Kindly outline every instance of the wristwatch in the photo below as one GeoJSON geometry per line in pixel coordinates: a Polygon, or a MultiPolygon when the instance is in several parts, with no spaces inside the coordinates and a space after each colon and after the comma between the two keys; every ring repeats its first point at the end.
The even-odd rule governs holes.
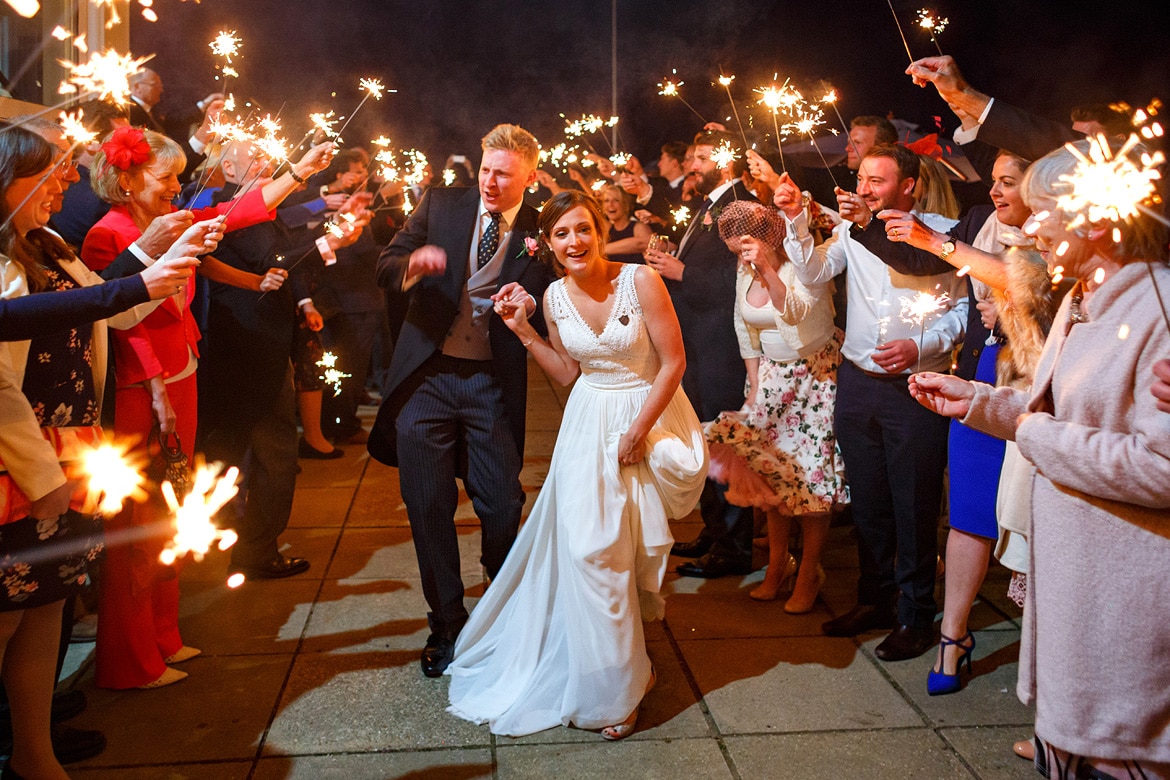
{"type": "Polygon", "coordinates": [[[945,261],[952,254],[956,251],[956,246],[955,242],[951,240],[946,240],[941,246],[941,250],[939,254],[939,258],[945,261]]]}

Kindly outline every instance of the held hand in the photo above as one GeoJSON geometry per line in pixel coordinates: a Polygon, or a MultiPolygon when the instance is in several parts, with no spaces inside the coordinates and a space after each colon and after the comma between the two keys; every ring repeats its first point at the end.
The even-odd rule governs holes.
{"type": "Polygon", "coordinates": [[[199,265],[199,259],[190,256],[186,257],[165,258],[156,262],[140,274],[147,288],[151,300],[159,300],[182,292],[194,273],[194,269],[199,265]]]}
{"type": "Polygon", "coordinates": [[[1153,372],[1157,378],[1149,391],[1157,398],[1156,407],[1163,412],[1170,413],[1170,359],[1164,359],[1155,364],[1153,372]]]}
{"type": "Polygon", "coordinates": [[[535,302],[532,296],[527,292],[523,286],[516,282],[510,282],[500,287],[495,294],[491,296],[491,300],[497,304],[496,309],[498,314],[502,309],[507,310],[518,307],[522,310],[526,319],[535,313],[535,302]]]}
{"type": "Polygon", "coordinates": [[[648,250],[643,254],[648,266],[654,268],[663,278],[679,281],[683,278],[685,265],[672,255],[663,252],[659,250],[648,250]]]}
{"type": "Polygon", "coordinates": [[[269,292],[279,290],[288,276],[288,271],[282,268],[272,266],[260,280],[258,288],[260,292],[269,292]]]}
{"type": "Polygon", "coordinates": [[[407,277],[443,275],[445,273],[447,258],[445,250],[435,245],[424,245],[411,253],[408,263],[407,277]]]}
{"type": "Polygon", "coordinates": [[[898,374],[914,366],[918,358],[918,347],[916,342],[911,339],[900,339],[878,345],[873,354],[873,360],[883,370],[891,374],[898,374]]]}
{"type": "Polygon", "coordinates": [[[184,209],[154,218],[143,233],[135,242],[145,253],[152,257],[160,257],[193,223],[193,213],[184,209]]]}
{"type": "Polygon", "coordinates": [[[703,127],[704,130],[726,132],[726,126],[721,123],[711,121],[713,122],[707,122],[703,127]]]}
{"type": "Polygon", "coordinates": [[[998,308],[994,298],[988,298],[977,301],[976,307],[980,313],[982,324],[990,331],[994,329],[996,323],[998,312],[998,308]]]}
{"type": "Polygon", "coordinates": [[[665,221],[648,210],[644,208],[640,208],[634,211],[634,218],[639,222],[643,224],[659,227],[665,227],[665,221]]]}
{"type": "Polygon", "coordinates": [[[754,269],[763,283],[767,286],[770,280],[778,278],[775,267],[778,263],[776,254],[774,249],[760,242],[755,238],[749,235],[740,236],[740,257],[754,269]]]}
{"type": "Polygon", "coordinates": [[[634,465],[642,461],[646,455],[645,437],[629,429],[621,438],[618,445],[618,458],[619,464],[625,466],[634,465]]]}
{"type": "Polygon", "coordinates": [[[326,211],[333,212],[342,210],[344,206],[349,200],[349,196],[342,192],[328,194],[324,198],[326,205],[326,211]]]}
{"type": "Polygon", "coordinates": [[[943,416],[958,418],[964,417],[970,410],[970,403],[976,393],[970,382],[953,376],[930,372],[922,372],[910,376],[908,386],[910,394],[923,406],[943,416]]]}
{"type": "Polygon", "coordinates": [[[73,481],[66,481],[65,483],[36,501],[31,502],[30,509],[30,516],[37,519],[56,519],[68,511],[71,498],[77,487],[77,483],[73,481]]]}
{"type": "Polygon", "coordinates": [[[804,198],[800,190],[792,180],[786,171],[778,177],[774,187],[773,202],[776,207],[791,219],[798,217],[804,211],[804,198]]]}
{"type": "MultiPolygon", "coordinates": [[[[916,248],[933,251],[936,244],[937,234],[909,213],[892,209],[886,209],[879,212],[876,216],[885,222],[886,235],[889,241],[907,243],[916,248]]],[[[942,241],[938,240],[937,245],[941,246],[942,241]]]]}
{"type": "Polygon", "coordinates": [[[763,181],[770,187],[774,189],[778,186],[778,182],[782,181],[783,177],[777,175],[772,165],[764,158],[754,150],[749,149],[746,153],[749,171],[753,178],[763,181]]]}
{"type": "Polygon", "coordinates": [[[911,76],[914,84],[924,88],[929,83],[933,83],[941,96],[946,102],[950,103],[969,86],[963,77],[957,65],[951,56],[947,55],[923,58],[910,64],[904,72],[911,76]]]}
{"type": "Polygon", "coordinates": [[[160,259],[164,261],[185,256],[196,256],[214,251],[217,247],[224,234],[224,217],[218,217],[190,225],[166,250],[160,259]]]}
{"type": "Polygon", "coordinates": [[[835,191],[838,202],[838,210],[842,219],[849,221],[864,229],[873,217],[872,212],[864,200],[859,195],[845,191],[838,187],[835,191]]]}

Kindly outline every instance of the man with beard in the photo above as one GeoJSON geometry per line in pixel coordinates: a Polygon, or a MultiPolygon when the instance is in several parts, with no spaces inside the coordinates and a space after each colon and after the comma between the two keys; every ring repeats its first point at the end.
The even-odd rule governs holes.
{"type": "MultiPolygon", "coordinates": [[[[744,164],[738,160],[722,168],[711,158],[721,143],[736,148],[734,137],[723,131],[704,131],[697,135],[691,171],[697,175],[696,188],[704,197],[681,240],[677,257],[658,251],[647,251],[646,261],[663,276],[680,321],[687,363],[682,385],[701,420],[714,420],[720,412],[741,408],[744,398],[745,369],[733,323],[737,259],[720,238],[716,222],[722,209],[735,200],[756,201],[740,180],[744,164]]],[[[709,479],[699,504],[705,527],[696,540],[674,544],[673,555],[698,559],[678,566],[680,575],[710,578],[751,572],[753,509],[729,505],[725,499],[726,487],[709,479]]]]}
{"type": "MultiPolygon", "coordinates": [[[[829,240],[814,248],[799,190],[783,175],[776,199],[787,219],[784,247],[804,284],[824,282],[847,268],[849,306],[835,413],[836,431],[850,485],[859,556],[858,606],[822,627],[829,636],[851,636],[874,629],[895,629],[874,651],[883,661],[903,660],[919,656],[933,644],[938,521],[946,456],[948,421],[918,405],[908,392],[908,375],[921,370],[949,373],[952,350],[963,338],[968,306],[965,284],[938,258],[887,238],[882,221],[873,216],[884,209],[912,210],[920,158],[904,146],[875,146],[861,161],[857,193],[837,192],[842,221],[829,240]],[[937,309],[920,316],[904,316],[904,306],[923,295],[935,297],[937,309]]],[[[936,214],[914,213],[934,229],[948,231],[956,222],[936,214]]]]}

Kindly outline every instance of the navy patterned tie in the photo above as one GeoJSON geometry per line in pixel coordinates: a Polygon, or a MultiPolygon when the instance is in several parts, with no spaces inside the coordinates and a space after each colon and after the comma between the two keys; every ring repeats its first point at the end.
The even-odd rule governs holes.
{"type": "Polygon", "coordinates": [[[478,248],[476,272],[491,261],[498,248],[501,214],[489,212],[490,221],[484,230],[478,248]]]}

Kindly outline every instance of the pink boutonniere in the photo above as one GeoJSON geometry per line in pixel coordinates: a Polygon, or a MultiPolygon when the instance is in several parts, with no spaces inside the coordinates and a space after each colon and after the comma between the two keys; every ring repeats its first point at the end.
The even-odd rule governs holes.
{"type": "Polygon", "coordinates": [[[526,254],[530,257],[536,256],[540,248],[540,244],[537,238],[530,236],[525,236],[523,239],[523,247],[516,257],[522,256],[526,254]]]}
{"type": "Polygon", "coordinates": [[[709,210],[704,216],[703,223],[701,223],[705,226],[711,226],[713,222],[712,216],[709,210]]]}

